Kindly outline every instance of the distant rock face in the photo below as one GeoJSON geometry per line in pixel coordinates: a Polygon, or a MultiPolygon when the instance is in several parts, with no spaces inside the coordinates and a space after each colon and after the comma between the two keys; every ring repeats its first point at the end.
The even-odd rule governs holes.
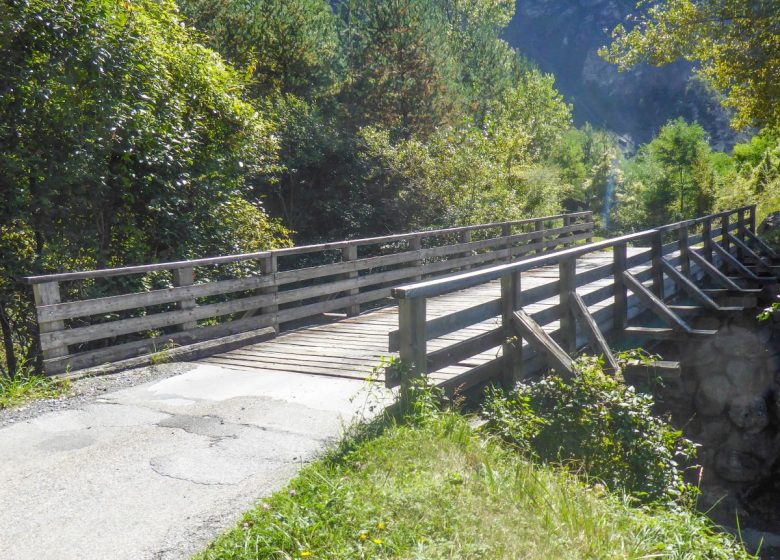
{"type": "Polygon", "coordinates": [[[539,65],[542,70],[555,74],[557,87],[574,106],[576,124],[587,122],[629,137],[635,145],[649,141],[667,120],[681,116],[690,121],[697,120],[707,131],[713,146],[719,149],[729,149],[739,138],[729,127],[729,116],[708,87],[692,74],[692,64],[680,62],[661,68],[641,66],[629,72],[619,73],[616,68],[599,57],[596,50],[609,43],[611,30],[619,23],[625,22],[626,16],[636,11],[636,0],[517,0],[516,14],[503,36],[507,41],[539,65]]]}

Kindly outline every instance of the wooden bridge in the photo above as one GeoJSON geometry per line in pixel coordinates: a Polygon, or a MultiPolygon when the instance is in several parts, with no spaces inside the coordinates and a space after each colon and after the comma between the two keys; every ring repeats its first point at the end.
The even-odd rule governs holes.
{"type": "MultiPolygon", "coordinates": [[[[517,221],[360,239],[230,256],[25,278],[34,290],[45,370],[53,375],[120,362],[138,364],[165,350],[232,368],[365,378],[382,356],[400,355],[414,375],[424,371],[450,391],[498,378],[509,382],[548,365],[564,373],[572,371],[569,357],[587,342],[611,360],[608,340],[627,335],[640,338],[705,337],[714,333],[693,328],[688,318],[697,313],[731,314],[753,306],[764,285],[776,282],[775,253],[755,236],[755,206],[741,208],[593,244],[592,213],[584,212],[517,221]],[[630,324],[649,310],[664,324],[660,327],[630,324]]],[[[402,381],[392,376],[385,380],[390,387],[402,381]]]]}

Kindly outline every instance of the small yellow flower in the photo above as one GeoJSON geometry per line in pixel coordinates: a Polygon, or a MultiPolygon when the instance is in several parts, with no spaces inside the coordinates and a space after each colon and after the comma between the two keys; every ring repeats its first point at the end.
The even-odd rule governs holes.
{"type": "Polygon", "coordinates": [[[307,557],[311,556],[312,553],[310,551],[306,550],[302,551],[301,550],[300,556],[303,557],[307,557]]]}
{"type": "Polygon", "coordinates": [[[385,523],[380,521],[381,522],[377,523],[377,529],[380,530],[384,530],[386,526],[385,527],[385,523]]]}
{"type": "Polygon", "coordinates": [[[359,539],[362,541],[364,541],[368,539],[366,532],[361,532],[359,535],[359,539]]]}
{"type": "Polygon", "coordinates": [[[377,538],[373,538],[372,541],[375,544],[379,545],[383,544],[383,541],[381,539],[377,538]]]}

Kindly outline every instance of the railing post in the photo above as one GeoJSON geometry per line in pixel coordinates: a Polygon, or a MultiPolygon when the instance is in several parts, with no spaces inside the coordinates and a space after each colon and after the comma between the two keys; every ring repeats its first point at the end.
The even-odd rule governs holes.
{"type": "MultiPolygon", "coordinates": [[[[536,242],[540,244],[539,248],[536,252],[536,254],[542,254],[546,252],[546,248],[542,245],[545,240],[544,235],[540,234],[536,240],[536,242]]],[[[534,223],[534,228],[536,232],[542,232],[544,228],[543,220],[536,220],[534,223]]]]}
{"type": "MultiPolygon", "coordinates": [[[[194,269],[191,267],[173,269],[173,280],[174,286],[178,287],[191,286],[194,282],[194,269]]],[[[177,307],[182,310],[187,310],[195,308],[197,305],[195,299],[185,299],[178,302],[177,307]]],[[[179,329],[183,331],[189,330],[197,328],[197,321],[188,321],[180,324],[179,329]]]]}
{"type": "MultiPolygon", "coordinates": [[[[740,208],[737,212],[737,231],[736,236],[744,242],[746,236],[745,233],[746,228],[745,223],[745,208],[740,208]]],[[[740,260],[744,260],[745,255],[741,248],[738,245],[737,250],[737,255],[740,260]]]]}
{"type": "Polygon", "coordinates": [[[411,377],[418,377],[426,374],[427,363],[426,316],[426,298],[401,298],[399,302],[399,355],[404,367],[401,373],[401,383],[402,391],[408,390],[412,380],[411,377]]]}
{"type": "Polygon", "coordinates": [[[505,240],[504,246],[507,252],[506,262],[511,262],[512,258],[511,243],[509,239],[508,239],[511,234],[511,225],[507,223],[503,223],[501,226],[501,235],[505,240]]]}
{"type": "MultiPolygon", "coordinates": [[[[586,223],[592,223],[593,221],[593,213],[592,211],[588,211],[585,218],[586,218],[586,223]]],[[[590,236],[586,238],[586,243],[592,243],[593,240],[592,235],[592,230],[593,232],[592,228],[589,233],[591,234],[590,236]]]]}
{"type": "Polygon", "coordinates": [[[754,204],[750,206],[750,210],[749,227],[753,234],[756,234],[756,226],[757,228],[756,219],[756,209],[758,205],[754,204]]]}
{"type": "MultiPolygon", "coordinates": [[[[351,243],[342,249],[342,262],[351,262],[357,260],[357,245],[351,244],[351,243]]],[[[349,318],[360,314],[360,303],[351,303],[344,309],[349,318]]],[[[342,278],[356,281],[358,277],[358,272],[355,270],[344,274],[342,278]]],[[[357,287],[346,290],[345,294],[349,296],[355,296],[359,294],[359,289],[357,287]]]]}
{"type": "MultiPolygon", "coordinates": [[[[472,239],[472,232],[469,228],[460,232],[460,243],[470,243],[472,239]]],[[[460,255],[463,257],[471,256],[472,252],[468,251],[460,255]]],[[[471,265],[466,265],[462,268],[465,270],[471,269],[471,265]]]]}
{"type": "Polygon", "coordinates": [[[703,244],[703,255],[706,260],[710,262],[712,261],[712,218],[708,217],[703,224],[702,236],[703,244]]]}
{"type": "Polygon", "coordinates": [[[514,311],[521,307],[521,272],[513,272],[501,277],[501,297],[502,323],[504,338],[502,346],[502,354],[504,358],[505,367],[502,378],[503,385],[507,389],[511,388],[522,379],[522,338],[515,335],[512,325],[514,311]]]}
{"type": "MultiPolygon", "coordinates": [[[[409,247],[410,251],[415,251],[419,252],[422,248],[421,237],[416,235],[409,240],[409,247]]],[[[422,266],[422,260],[418,258],[414,260],[413,259],[412,264],[416,269],[420,270],[422,266]]],[[[420,281],[422,278],[422,274],[417,274],[413,277],[415,281],[420,281]]]]}
{"type": "Polygon", "coordinates": [[[576,319],[574,313],[573,302],[571,297],[576,288],[576,258],[567,258],[559,262],[559,286],[560,318],[561,346],[568,354],[572,355],[576,350],[577,328],[576,319]]]}
{"type": "MultiPolygon", "coordinates": [[[[563,240],[563,248],[569,247],[574,244],[568,239],[572,236],[572,232],[565,232],[560,236],[563,240]]],[[[562,220],[564,228],[570,226],[572,222],[571,216],[565,215],[562,220]]]]}
{"type": "MultiPolygon", "coordinates": [[[[51,305],[61,303],[59,284],[57,281],[33,284],[33,291],[34,299],[37,309],[44,305],[51,305]]],[[[45,346],[41,343],[41,348],[44,360],[65,356],[69,354],[68,346],[45,346]]],[[[65,329],[65,323],[61,320],[44,322],[38,321],[39,334],[61,331],[65,329]]]]}
{"type": "Polygon", "coordinates": [[[652,290],[659,299],[664,300],[664,286],[662,262],[663,254],[663,235],[661,230],[657,230],[653,234],[651,240],[651,256],[652,290]]]}
{"type": "MultiPolygon", "coordinates": [[[[278,261],[276,253],[271,253],[269,256],[261,260],[261,273],[263,276],[267,276],[275,275],[278,270],[278,261]]],[[[271,286],[262,288],[257,292],[260,294],[277,294],[278,287],[274,276],[274,280],[271,286]]],[[[278,311],[278,305],[274,304],[260,309],[261,314],[276,314],[278,311]]],[[[272,326],[278,335],[280,329],[280,325],[275,317],[272,326]]]]}
{"type": "Polygon", "coordinates": [[[618,333],[621,333],[627,324],[628,315],[627,312],[628,309],[627,300],[628,295],[624,280],[623,274],[627,269],[627,245],[624,243],[619,243],[613,246],[613,270],[614,292],[613,323],[613,330],[618,333]]]}
{"type": "Polygon", "coordinates": [[[728,238],[730,214],[725,212],[721,217],[721,246],[728,251],[730,246],[728,238]]]}
{"type": "Polygon", "coordinates": [[[681,267],[682,272],[686,277],[690,277],[689,238],[688,226],[682,226],[679,230],[679,247],[681,267]]]}

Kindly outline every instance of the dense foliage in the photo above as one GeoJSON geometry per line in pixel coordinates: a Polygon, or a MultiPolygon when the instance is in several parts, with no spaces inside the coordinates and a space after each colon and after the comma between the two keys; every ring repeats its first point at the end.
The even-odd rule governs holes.
{"type": "Polygon", "coordinates": [[[182,23],[172,2],[151,0],[116,2],[109,0],[29,0],[1,3],[0,12],[0,130],[0,182],[4,203],[0,213],[0,315],[8,370],[14,371],[19,360],[14,350],[29,360],[35,353],[30,334],[34,332],[28,291],[15,283],[15,276],[58,270],[101,267],[276,246],[286,240],[285,228],[267,217],[252,191],[253,180],[273,173],[278,163],[272,124],[243,99],[243,84],[236,72],[211,51],[197,44],[182,23]]]}
{"type": "Polygon", "coordinates": [[[500,390],[490,390],[484,408],[488,423],[487,428],[535,459],[559,465],[604,484],[611,490],[625,492],[643,502],[679,500],[691,492],[691,488],[684,482],[681,464],[693,456],[694,447],[667,423],[653,414],[653,399],[620,382],[616,377],[604,373],[600,363],[594,359],[584,358],[577,363],[577,374],[570,383],[554,375],[523,384],[508,394],[500,390]]]}

